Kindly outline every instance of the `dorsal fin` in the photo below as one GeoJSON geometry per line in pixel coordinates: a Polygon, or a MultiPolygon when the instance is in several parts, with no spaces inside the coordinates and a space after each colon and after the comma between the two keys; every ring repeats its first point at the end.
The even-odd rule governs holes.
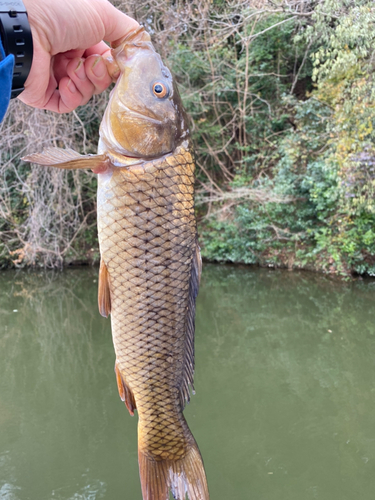
{"type": "Polygon", "coordinates": [[[180,399],[181,407],[184,408],[185,404],[190,401],[190,393],[189,386],[191,387],[194,395],[193,377],[194,379],[194,346],[195,324],[195,320],[196,298],[198,294],[200,280],[202,267],[202,262],[198,243],[197,241],[194,249],[189,287],[189,292],[188,309],[186,319],[185,357],[184,362],[182,385],[180,389],[180,399]]]}

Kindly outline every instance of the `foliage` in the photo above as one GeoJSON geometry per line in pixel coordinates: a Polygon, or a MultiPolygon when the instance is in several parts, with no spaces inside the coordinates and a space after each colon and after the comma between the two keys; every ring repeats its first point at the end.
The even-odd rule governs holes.
{"type": "Polygon", "coordinates": [[[262,94],[269,105],[269,116],[262,121],[262,112],[257,111],[255,120],[248,119],[246,130],[252,143],[241,163],[241,169],[235,169],[234,179],[226,185],[230,188],[241,183],[250,186],[266,185],[282,196],[288,195],[295,200],[288,204],[263,202],[259,204],[244,201],[240,205],[220,208],[220,216],[203,220],[204,255],[209,259],[292,267],[308,267],[346,275],[352,272],[375,274],[374,189],[375,183],[373,145],[374,138],[373,115],[375,84],[373,75],[374,29],[374,6],[369,2],[336,2],[327,0],[320,2],[309,13],[312,21],[302,21],[298,18],[277,27],[277,19],[289,19],[286,10],[276,18],[268,14],[265,22],[274,28],[266,33],[261,21],[253,28],[253,34],[261,33],[252,43],[249,49],[249,65],[256,61],[259,49],[263,51],[260,60],[268,73],[277,72],[278,49],[283,53],[282,72],[287,75],[291,70],[288,45],[293,39],[297,63],[304,67],[279,86],[280,93],[269,76],[262,79],[262,94]],[[305,86],[305,95],[295,93],[296,86],[303,79],[305,86]],[[264,130],[281,132],[273,138],[271,147],[264,130]]]}
{"type": "MultiPolygon", "coordinates": [[[[213,0],[115,0],[115,4],[144,24],[157,48],[176,76],[184,103],[191,117],[191,128],[197,152],[197,210],[203,256],[210,260],[240,262],[273,266],[301,267],[346,275],[352,273],[375,274],[375,189],[374,98],[375,8],[370,0],[213,0]]],[[[105,97],[80,109],[73,115],[58,118],[45,112],[29,112],[19,103],[2,126],[2,188],[0,192],[0,259],[2,264],[11,262],[52,265],[97,258],[94,216],[95,178],[86,174],[48,173],[43,169],[30,170],[16,159],[25,151],[35,151],[43,143],[53,142],[91,151],[95,149],[99,120],[106,102],[105,97]]]]}

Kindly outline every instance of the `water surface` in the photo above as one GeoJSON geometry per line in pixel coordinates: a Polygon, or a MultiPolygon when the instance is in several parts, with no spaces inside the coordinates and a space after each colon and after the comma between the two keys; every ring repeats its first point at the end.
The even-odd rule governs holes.
{"type": "MultiPolygon", "coordinates": [[[[373,500],[375,487],[375,282],[343,283],[316,275],[205,265],[198,302],[196,325],[196,393],[185,413],[204,457],[212,500],[373,500]]],[[[98,315],[96,303],[97,269],[74,269],[58,273],[0,272],[0,500],[141,500],[137,460],[136,417],[131,418],[118,396],[113,368],[114,358],[109,321],[98,315]]]]}

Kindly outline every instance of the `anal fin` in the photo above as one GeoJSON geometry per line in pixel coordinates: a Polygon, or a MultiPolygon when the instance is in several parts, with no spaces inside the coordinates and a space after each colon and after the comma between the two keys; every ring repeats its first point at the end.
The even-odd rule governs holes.
{"type": "Polygon", "coordinates": [[[118,389],[121,400],[124,401],[127,408],[131,416],[134,416],[134,410],[136,409],[136,405],[133,393],[132,392],[125,382],[121,374],[116,361],[115,366],[115,370],[118,389]]]}
{"type": "Polygon", "coordinates": [[[105,264],[102,259],[101,261],[99,273],[98,301],[99,311],[102,316],[107,317],[111,311],[110,284],[109,286],[109,274],[105,264]]]}

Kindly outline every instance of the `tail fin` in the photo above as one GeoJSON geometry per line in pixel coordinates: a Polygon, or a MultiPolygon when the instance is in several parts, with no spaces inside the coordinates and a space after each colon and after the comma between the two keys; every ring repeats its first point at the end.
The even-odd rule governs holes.
{"type": "Polygon", "coordinates": [[[169,490],[171,490],[175,500],[185,500],[187,494],[189,500],[209,500],[209,496],[205,472],[200,452],[195,441],[184,458],[177,460],[156,460],[146,455],[139,449],[139,463],[143,500],[169,500],[169,490]]]}

